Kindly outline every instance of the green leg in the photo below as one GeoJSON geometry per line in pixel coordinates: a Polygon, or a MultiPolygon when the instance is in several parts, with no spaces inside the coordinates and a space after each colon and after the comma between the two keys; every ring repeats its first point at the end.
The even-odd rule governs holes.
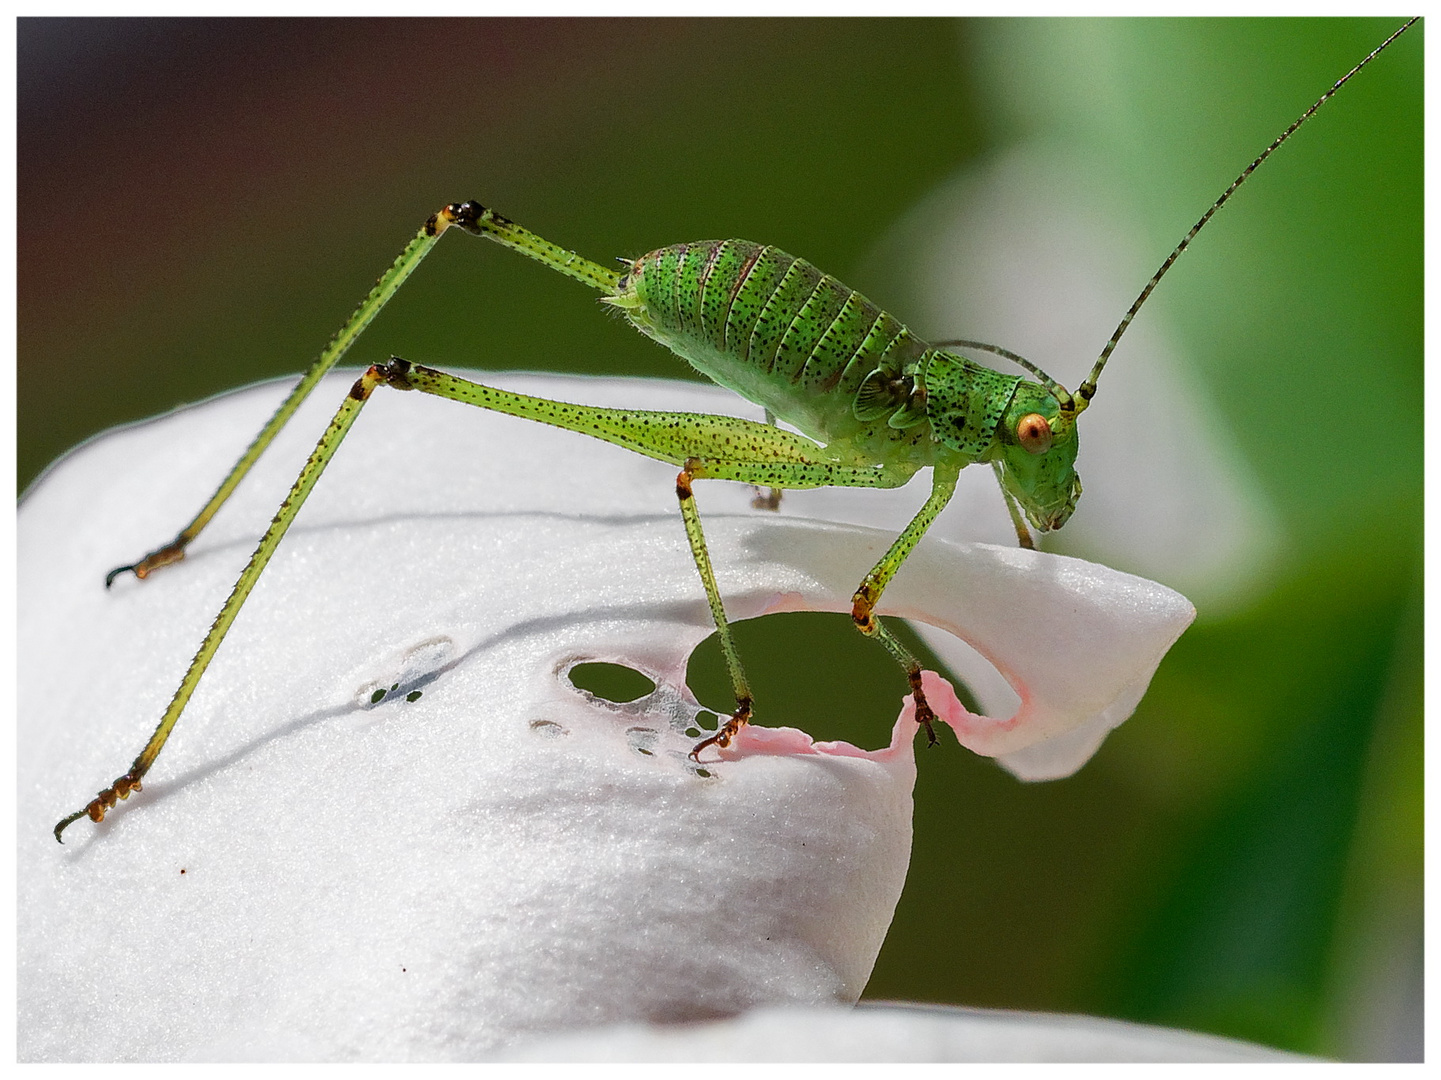
{"type": "MultiPolygon", "coordinates": [[[[728,625],[691,492],[691,481],[700,478],[718,478],[786,487],[786,474],[800,467],[741,461],[712,461],[692,457],[684,465],[676,484],[693,556],[703,583],[737,701],[737,710],[716,734],[695,745],[691,757],[713,743],[725,748],[751,716],[752,698],[728,625]]],[[[921,666],[914,656],[882,625],[872,611],[882,591],[953,494],[959,470],[942,466],[935,468],[932,494],[916,516],[863,581],[853,598],[853,618],[861,632],[880,641],[906,671],[916,702],[916,720],[927,729],[929,742],[934,746],[936,739],[932,726],[934,715],[927,702],[921,684],[921,666]]],[[[853,482],[848,485],[845,468],[836,467],[828,486],[861,486],[853,482]]]]}
{"type": "Polygon", "coordinates": [[[446,229],[456,220],[448,208],[430,218],[328,344],[233,467],[211,498],[171,542],[151,552],[135,563],[115,568],[106,575],[105,584],[109,588],[116,577],[128,571],[143,579],[158,568],[182,560],[186,549],[228,499],[256,461],[322,378],[338,361],[423,259],[446,229]]]}
{"type": "Polygon", "coordinates": [[[335,365],[424,258],[443,233],[452,226],[493,240],[611,295],[621,276],[539,237],[473,201],[449,205],[430,218],[329,343],[234,466],[207,503],[171,542],[153,551],[135,563],[112,569],[105,578],[106,587],[127,570],[142,579],[158,568],[182,560],[186,549],[224,504],[259,457],[322,378],[335,365]]]}
{"type": "Polygon", "coordinates": [[[594,407],[555,401],[498,389],[396,358],[380,369],[385,382],[398,389],[415,390],[504,414],[537,421],[592,437],[679,467],[693,460],[703,463],[694,475],[790,489],[835,486],[888,488],[903,485],[919,467],[912,465],[869,466],[856,459],[842,458],[804,436],[752,420],[719,415],[594,407]]]}
{"type": "Polygon", "coordinates": [[[281,540],[376,386],[385,380],[374,366],[357,380],[304,467],[212,625],[151,738],[127,772],[82,809],[59,821],[54,830],[57,841],[63,842],[61,834],[67,826],[85,815],[98,823],[117,802],[142,789],[142,779],[159,754],[209,664],[281,540]]]}
{"type": "Polygon", "coordinates": [[[1019,507],[1002,480],[1002,472],[1000,462],[992,461],[992,468],[1007,507],[1020,547],[1030,550],[1034,550],[1035,546],[1024,518],[1019,507]]]}
{"type": "Polygon", "coordinates": [[[930,746],[937,740],[932,725],[934,714],[927,702],[922,689],[920,664],[907,648],[883,626],[874,612],[883,590],[953,495],[959,472],[957,468],[938,465],[933,469],[933,488],[930,497],[887,552],[868,573],[853,597],[853,621],[862,633],[881,642],[906,671],[914,696],[917,721],[926,729],[930,746]]]}
{"type": "Polygon", "coordinates": [[[736,707],[730,718],[718,730],[716,734],[701,741],[691,751],[691,759],[697,759],[701,750],[713,743],[726,748],[742,726],[749,722],[753,709],[753,698],[724,610],[698,513],[695,507],[692,486],[695,468],[699,463],[690,460],[678,475],[676,489],[693,558],[701,578],[736,700],[736,707]]]}
{"type": "Polygon", "coordinates": [[[471,201],[460,204],[453,204],[443,211],[450,219],[450,223],[474,235],[483,236],[538,261],[563,274],[608,294],[614,294],[623,274],[598,265],[533,233],[477,202],[471,201]]]}

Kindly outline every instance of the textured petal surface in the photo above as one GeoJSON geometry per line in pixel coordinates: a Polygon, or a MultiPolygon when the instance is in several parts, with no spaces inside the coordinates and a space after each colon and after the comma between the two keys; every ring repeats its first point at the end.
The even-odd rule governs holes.
{"type": "MultiPolygon", "coordinates": [[[[674,468],[564,433],[413,395],[377,394],[253,594],[140,796],[97,828],[82,820],[55,846],[49,825],[122,770],[137,751],[349,377],[328,380],[179,567],[103,590],[104,571],[170,536],[285,392],[272,383],[101,438],[64,460],[23,502],[20,526],[19,1048],[22,1059],[312,1058],[471,1059],[522,1035],[622,1021],[696,1021],[768,1003],[853,1002],[863,988],[900,893],[909,854],[913,722],[877,716],[878,733],[895,722],[889,747],[872,752],[757,728],[707,769],[686,759],[698,707],[684,686],[685,659],[711,629],[673,501],[674,468]],[[657,690],[624,706],[575,690],[565,673],[581,660],[617,661],[647,673],[657,690]]],[[[1011,721],[949,716],[968,746],[1008,755],[1105,724],[1191,618],[1189,604],[1168,589],[1073,560],[988,546],[923,543],[881,607],[961,634],[1017,687],[1023,707],[1011,721]]],[[[808,501],[788,497],[784,516],[750,512],[748,488],[707,484],[701,505],[728,607],[737,619],[799,607],[848,611],[852,589],[895,532],[853,526],[799,519],[808,501]]],[[[709,387],[528,378],[505,382],[553,397],[661,408],[724,409],[709,387]]]]}

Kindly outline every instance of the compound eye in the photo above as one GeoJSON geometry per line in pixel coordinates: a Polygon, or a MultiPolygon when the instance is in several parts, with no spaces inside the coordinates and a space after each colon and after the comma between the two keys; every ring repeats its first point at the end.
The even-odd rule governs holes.
{"type": "Polygon", "coordinates": [[[1035,413],[1024,415],[1018,422],[1016,432],[1018,440],[1024,449],[1033,454],[1045,453],[1052,445],[1052,430],[1045,416],[1035,413]]]}

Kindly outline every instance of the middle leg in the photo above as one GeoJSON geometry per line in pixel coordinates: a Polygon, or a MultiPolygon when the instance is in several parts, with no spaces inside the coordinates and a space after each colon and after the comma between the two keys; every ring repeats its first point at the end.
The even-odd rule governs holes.
{"type": "MultiPolygon", "coordinates": [[[[577,432],[680,467],[676,488],[691,552],[704,587],[736,698],[735,711],[717,733],[696,745],[691,756],[710,745],[727,746],[753,713],[753,698],[730,630],[694,501],[691,481],[702,478],[721,479],[777,489],[796,489],[835,486],[889,488],[904,485],[919,467],[910,463],[866,464],[835,458],[832,451],[800,435],[766,424],[725,416],[616,409],[556,402],[493,388],[396,358],[377,368],[382,382],[396,389],[415,390],[577,432]]],[[[910,654],[872,619],[871,636],[879,636],[905,667],[910,654]]],[[[915,672],[912,685],[923,708],[925,703],[919,687],[919,666],[912,658],[906,670],[915,672]]],[[[894,557],[897,567],[914,540],[894,557]]],[[[947,496],[956,479],[952,470],[947,496]]]]}
{"type": "MultiPolygon", "coordinates": [[[[689,458],[677,478],[677,493],[694,562],[700,575],[737,702],[734,714],[711,736],[701,741],[691,751],[692,760],[707,746],[727,747],[752,716],[753,698],[725,613],[693,495],[693,481],[698,478],[728,479],[772,486],[821,486],[815,466],[804,467],[791,463],[720,461],[689,458]]],[[[925,507],[869,576],[861,590],[872,584],[876,597],[932,520],[944,506],[955,486],[956,470],[951,469],[945,482],[939,482],[925,507]]],[[[920,665],[905,647],[867,609],[864,623],[857,617],[857,625],[869,636],[877,638],[906,669],[916,703],[918,721],[926,727],[931,745],[936,742],[931,723],[933,716],[922,690],[920,665]]],[[[871,469],[863,476],[846,467],[834,467],[829,479],[836,485],[865,486],[898,486],[911,473],[879,473],[871,469]]]]}
{"type": "Polygon", "coordinates": [[[677,478],[676,490],[693,559],[701,578],[729,677],[734,691],[736,707],[729,719],[719,727],[715,734],[697,743],[689,755],[695,761],[703,749],[713,744],[723,748],[728,746],[742,726],[749,722],[753,709],[753,697],[729,626],[704,537],[700,518],[695,506],[692,483],[697,462],[693,459],[686,462],[677,478]]]}
{"type": "Polygon", "coordinates": [[[933,471],[933,490],[927,501],[886,553],[869,572],[853,596],[852,619],[863,634],[879,641],[904,668],[913,693],[916,721],[926,729],[929,746],[937,743],[933,725],[935,716],[926,699],[921,682],[921,666],[915,656],[881,623],[874,610],[885,587],[953,495],[959,472],[957,468],[937,464],[933,471]]]}

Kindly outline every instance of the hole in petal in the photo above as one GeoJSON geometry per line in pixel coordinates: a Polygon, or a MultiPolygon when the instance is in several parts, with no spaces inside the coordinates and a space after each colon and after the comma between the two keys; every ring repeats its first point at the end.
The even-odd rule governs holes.
{"type": "Polygon", "coordinates": [[[566,674],[574,688],[587,692],[600,699],[614,703],[621,704],[637,700],[654,692],[657,686],[651,679],[636,669],[612,663],[602,662],[587,662],[574,665],[566,674]]]}
{"type": "Polygon", "coordinates": [[[683,733],[687,739],[699,739],[714,734],[718,729],[722,721],[719,715],[708,710],[702,710],[694,716],[694,723],[684,728],[683,733]]]}
{"type": "MultiPolygon", "coordinates": [[[[754,721],[761,725],[799,727],[818,741],[843,740],[868,750],[887,745],[893,723],[909,690],[904,672],[882,645],[861,635],[846,614],[790,611],[731,624],[755,701],[754,721]]],[[[687,683],[699,700],[714,708],[733,697],[718,641],[713,633],[691,654],[687,683]]],[[[947,668],[903,620],[886,617],[885,624],[917,658],[923,667],[945,673],[947,668]]],[[[975,705],[963,688],[956,689],[969,708],[975,705]]]]}
{"type": "Polygon", "coordinates": [[[407,649],[384,676],[379,676],[361,685],[356,691],[354,697],[356,704],[371,708],[395,697],[402,697],[408,702],[414,702],[422,696],[422,688],[437,680],[453,663],[454,643],[449,637],[442,635],[421,641],[407,649]]]}

